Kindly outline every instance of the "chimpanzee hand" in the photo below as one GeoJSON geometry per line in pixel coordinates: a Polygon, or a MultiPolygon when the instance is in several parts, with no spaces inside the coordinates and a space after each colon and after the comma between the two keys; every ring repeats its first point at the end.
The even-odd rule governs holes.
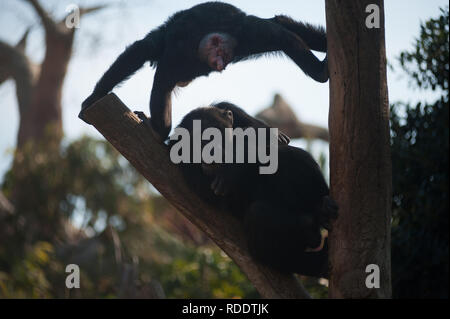
{"type": "Polygon", "coordinates": [[[83,101],[82,106],[82,110],[93,104],[100,99],[105,96],[104,94],[100,94],[93,92],[95,93],[93,93],[83,101]]]}
{"type": "Polygon", "coordinates": [[[207,164],[203,163],[202,168],[205,175],[213,177],[213,179],[210,186],[215,195],[220,196],[225,196],[230,193],[236,181],[231,171],[225,171],[223,165],[219,164],[207,164]]]}
{"type": "Polygon", "coordinates": [[[150,117],[147,117],[144,112],[140,111],[134,111],[134,114],[151,130],[153,136],[158,142],[163,143],[164,141],[159,134],[156,133],[153,129],[151,122],[150,117]]]}
{"type": "Polygon", "coordinates": [[[145,124],[151,127],[150,118],[146,116],[144,112],[140,111],[135,111],[132,113],[136,114],[139,119],[145,124]]]}

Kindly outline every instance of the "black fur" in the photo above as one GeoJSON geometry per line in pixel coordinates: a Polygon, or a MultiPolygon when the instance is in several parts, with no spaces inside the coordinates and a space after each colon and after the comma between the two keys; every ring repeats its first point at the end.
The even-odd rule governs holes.
{"type": "Polygon", "coordinates": [[[296,21],[287,16],[283,15],[278,15],[271,19],[271,20],[281,25],[292,32],[296,34],[308,45],[310,49],[317,51],[323,52],[327,52],[327,45],[326,34],[324,28],[319,26],[315,26],[310,24],[296,21]]]}
{"type": "MultiPolygon", "coordinates": [[[[210,169],[205,170],[205,164],[185,163],[180,164],[182,170],[188,184],[205,200],[229,210],[244,223],[250,253],[258,260],[284,272],[293,272],[309,276],[328,277],[328,245],[326,241],[323,250],[316,252],[304,252],[308,248],[315,248],[321,244],[321,228],[329,228],[330,221],[337,216],[337,206],[329,196],[329,190],[319,167],[310,154],[299,148],[286,145],[279,145],[278,152],[278,171],[271,175],[259,175],[258,164],[216,164],[210,169]],[[225,177],[234,176],[232,187],[222,196],[216,196],[211,189],[216,177],[225,177]]],[[[192,121],[199,118],[202,122],[202,131],[208,127],[216,127],[223,131],[227,127],[247,127],[259,122],[239,108],[229,103],[220,103],[215,107],[199,108],[186,115],[179,126],[188,129],[192,134],[192,121]],[[233,121],[229,121],[225,115],[226,110],[233,110],[233,121]]],[[[177,141],[172,141],[168,144],[172,146],[177,141]]]]}
{"type": "MultiPolygon", "coordinates": [[[[263,121],[255,118],[246,113],[243,109],[231,103],[225,102],[214,104],[215,107],[220,109],[232,111],[233,115],[233,128],[239,127],[244,129],[248,127],[259,128],[265,128],[269,129],[270,127],[263,121]]],[[[278,138],[279,144],[289,144],[290,138],[282,132],[279,132],[278,138]]]]}
{"type": "Polygon", "coordinates": [[[269,19],[262,19],[252,15],[248,15],[232,5],[218,2],[207,2],[177,13],[170,18],[161,26],[148,34],[144,39],[137,41],[126,49],[111,66],[98,82],[93,92],[82,104],[83,109],[90,105],[113,89],[116,85],[129,77],[147,61],[152,65],[157,66],[150,102],[151,120],[152,126],[164,140],[170,131],[171,127],[171,93],[177,83],[190,81],[200,76],[209,74],[212,70],[198,55],[199,43],[206,35],[219,32],[227,34],[237,41],[231,63],[270,52],[283,51],[308,75],[320,82],[324,82],[328,80],[327,62],[318,60],[311,52],[310,48],[326,52],[326,37],[324,29],[301,23],[284,16],[279,16],[269,19]]]}

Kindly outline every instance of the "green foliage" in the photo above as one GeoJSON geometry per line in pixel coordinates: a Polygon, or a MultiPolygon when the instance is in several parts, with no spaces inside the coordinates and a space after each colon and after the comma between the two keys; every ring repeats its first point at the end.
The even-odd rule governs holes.
{"type": "Polygon", "coordinates": [[[441,10],[441,15],[435,19],[430,19],[421,25],[420,34],[419,38],[415,41],[415,49],[411,52],[406,51],[401,54],[399,59],[402,66],[408,74],[410,74],[417,85],[422,88],[430,88],[433,90],[439,88],[444,91],[448,91],[449,67],[449,13],[448,8],[441,10]]]}
{"type": "Polygon", "coordinates": [[[53,256],[53,246],[47,242],[38,242],[26,250],[23,260],[15,260],[15,263],[11,266],[12,271],[10,273],[0,272],[0,296],[7,298],[24,298],[28,297],[41,298],[51,297],[51,283],[47,280],[46,271],[51,268],[54,271],[60,271],[62,267],[58,262],[54,261],[53,256]]]}
{"type": "Polygon", "coordinates": [[[418,87],[442,91],[441,98],[431,105],[419,103],[414,106],[398,103],[391,107],[392,158],[393,170],[393,216],[392,239],[392,272],[394,297],[400,298],[411,297],[448,297],[448,284],[449,250],[448,225],[449,193],[448,183],[449,135],[449,113],[448,84],[449,66],[448,62],[449,50],[448,40],[449,36],[448,8],[445,8],[439,18],[429,20],[421,26],[421,33],[413,52],[403,52],[400,57],[401,64],[412,77],[418,87]]]}
{"type": "Polygon", "coordinates": [[[164,287],[168,297],[181,298],[232,298],[244,296],[247,298],[257,298],[258,295],[253,287],[247,279],[240,271],[238,267],[220,250],[210,247],[200,247],[200,248],[185,250],[181,254],[176,256],[171,263],[160,265],[156,272],[156,277],[165,283],[164,287]]]}
{"type": "MultiPolygon", "coordinates": [[[[0,227],[0,297],[12,298],[89,297],[101,298],[122,297],[149,297],[145,294],[140,295],[140,287],[145,287],[156,280],[161,283],[167,297],[257,297],[256,291],[236,265],[216,247],[210,244],[200,247],[188,243],[181,238],[164,230],[154,216],[164,219],[164,214],[155,214],[153,200],[157,195],[152,192],[149,184],[108,143],[84,137],[65,146],[51,150],[43,145],[27,145],[17,154],[14,166],[6,175],[2,190],[15,204],[16,214],[2,218],[0,227]],[[81,272],[81,288],[70,291],[65,288],[65,266],[71,263],[79,264],[81,272]],[[133,264],[138,264],[138,270],[131,282],[132,293],[123,290],[124,269],[133,264]]],[[[162,210],[171,208],[165,201],[162,210]]]]}

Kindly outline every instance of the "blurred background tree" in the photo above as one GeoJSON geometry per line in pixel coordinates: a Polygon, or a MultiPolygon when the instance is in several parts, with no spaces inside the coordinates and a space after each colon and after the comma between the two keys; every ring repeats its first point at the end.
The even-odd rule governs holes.
{"type": "Polygon", "coordinates": [[[449,138],[449,95],[448,90],[449,68],[449,7],[442,9],[439,17],[430,19],[421,25],[420,36],[416,40],[413,50],[404,52],[399,56],[400,64],[411,78],[411,84],[418,89],[435,91],[440,97],[432,103],[420,102],[415,105],[400,102],[391,106],[392,159],[393,169],[393,198],[392,261],[393,295],[397,298],[448,298],[449,242],[448,234],[449,194],[448,180],[449,138]]]}
{"type": "Polygon", "coordinates": [[[27,194],[28,199],[17,204],[14,213],[3,216],[0,228],[0,296],[5,297],[130,297],[154,298],[158,297],[188,297],[193,298],[224,297],[258,297],[257,293],[236,265],[201,233],[152,190],[149,184],[106,142],[85,137],[62,147],[60,153],[52,153],[36,158],[39,151],[32,147],[22,152],[23,159],[19,170],[10,170],[6,176],[2,189],[7,198],[20,179],[20,193],[27,194]],[[65,266],[72,263],[80,265],[83,289],[66,290],[65,285],[65,266]]]}

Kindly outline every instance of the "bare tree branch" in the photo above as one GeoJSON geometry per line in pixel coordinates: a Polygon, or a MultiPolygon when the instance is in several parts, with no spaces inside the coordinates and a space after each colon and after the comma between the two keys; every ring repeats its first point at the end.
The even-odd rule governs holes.
{"type": "MultiPolygon", "coordinates": [[[[85,15],[91,13],[93,13],[97,11],[105,8],[109,6],[106,5],[98,5],[100,6],[96,6],[84,8],[83,7],[79,8],[79,10],[80,18],[85,15]]],[[[67,27],[65,25],[66,20],[72,13],[70,12],[58,23],[58,27],[59,29],[68,30],[71,32],[75,31],[72,29],[67,29],[67,27]]]]}
{"type": "Polygon", "coordinates": [[[22,37],[16,45],[15,48],[24,54],[25,54],[25,51],[28,37],[29,33],[31,30],[31,28],[27,28],[22,37]]]}
{"type": "Polygon", "coordinates": [[[257,114],[256,117],[264,121],[269,125],[278,128],[292,139],[297,138],[316,139],[320,139],[328,142],[329,138],[328,131],[327,129],[316,125],[305,123],[299,120],[292,109],[282,97],[278,94],[276,94],[272,105],[257,114]]]}
{"type": "Polygon", "coordinates": [[[57,28],[55,23],[48,13],[41,5],[38,0],[25,0],[31,4],[32,5],[38,15],[41,19],[43,25],[47,32],[53,29],[53,30],[57,28]]]}
{"type": "Polygon", "coordinates": [[[170,161],[168,147],[155,139],[151,130],[146,126],[113,94],[110,94],[80,113],[80,117],[87,122],[93,124],[108,141],[148,180],[152,183],[167,200],[191,221],[201,229],[221,248],[233,259],[254,285],[263,298],[309,298],[310,296],[292,274],[282,274],[255,261],[249,255],[242,224],[229,213],[217,209],[205,203],[186,185],[178,167],[170,161]]]}
{"type": "Polygon", "coordinates": [[[80,8],[80,15],[82,16],[87,14],[92,13],[105,8],[109,6],[107,5],[100,5],[98,6],[88,7],[84,8],[80,8]]]}

